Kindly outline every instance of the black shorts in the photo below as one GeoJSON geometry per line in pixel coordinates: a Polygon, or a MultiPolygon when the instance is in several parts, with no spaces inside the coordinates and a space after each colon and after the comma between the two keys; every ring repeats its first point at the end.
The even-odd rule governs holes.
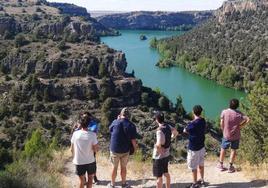
{"type": "Polygon", "coordinates": [[[168,173],[168,167],[169,157],[164,157],[166,158],[158,159],[153,159],[153,176],[156,177],[162,177],[164,173],[168,173]]]}
{"type": "Polygon", "coordinates": [[[82,176],[85,175],[86,171],[88,175],[92,175],[96,173],[96,162],[93,163],[81,165],[76,165],[76,173],[78,176],[82,176]]]}

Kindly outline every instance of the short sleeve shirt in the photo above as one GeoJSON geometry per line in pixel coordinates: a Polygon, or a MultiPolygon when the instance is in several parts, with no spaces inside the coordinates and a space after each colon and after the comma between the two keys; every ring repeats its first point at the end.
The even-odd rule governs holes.
{"type": "Polygon", "coordinates": [[[186,128],[186,129],[189,134],[189,140],[188,149],[194,151],[198,151],[204,147],[205,136],[206,126],[206,122],[204,118],[199,118],[190,122],[186,128]]]}
{"type": "Polygon", "coordinates": [[[223,121],[223,137],[228,140],[232,141],[239,140],[240,138],[240,125],[245,119],[245,117],[240,111],[231,109],[229,108],[230,109],[223,110],[221,114],[221,118],[223,121]]]}
{"type": "Polygon", "coordinates": [[[109,128],[111,136],[110,149],[112,152],[117,153],[126,153],[130,151],[130,148],[131,140],[136,138],[136,129],[135,125],[131,123],[128,119],[121,119],[119,120],[114,120],[110,126],[109,128]]]}
{"type": "Polygon", "coordinates": [[[96,133],[91,132],[82,130],[79,130],[74,132],[71,139],[71,143],[73,144],[74,150],[74,155],[73,162],[75,165],[79,165],[88,164],[95,162],[94,152],[93,149],[93,145],[95,145],[98,143],[96,133]]]}
{"type": "MultiPolygon", "coordinates": [[[[163,152],[162,154],[161,152],[161,154],[157,152],[157,148],[155,147],[154,146],[153,153],[153,159],[161,159],[169,156],[170,154],[170,146],[169,148],[165,148],[163,152]]],[[[160,143],[160,145],[164,145],[165,143],[165,135],[159,128],[156,132],[156,143],[160,143]]],[[[161,128],[161,127],[162,126],[158,127],[161,128]]],[[[170,125],[165,125],[168,126],[170,125]]],[[[163,127],[164,129],[164,126],[163,127]]]]}

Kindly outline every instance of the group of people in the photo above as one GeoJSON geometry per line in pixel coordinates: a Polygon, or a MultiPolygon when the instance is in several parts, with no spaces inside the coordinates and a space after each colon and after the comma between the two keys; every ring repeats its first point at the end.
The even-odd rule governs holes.
{"type": "MultiPolygon", "coordinates": [[[[93,182],[98,183],[96,175],[96,163],[95,154],[98,149],[98,143],[96,134],[98,127],[90,113],[87,112],[80,115],[79,121],[72,136],[71,143],[71,148],[73,155],[73,162],[76,167],[76,173],[79,177],[81,188],[86,184],[88,188],[92,186],[93,182]],[[84,175],[87,174],[87,182],[84,175]]],[[[127,188],[131,186],[126,181],[128,157],[137,151],[138,145],[136,139],[140,136],[137,132],[136,127],[129,119],[130,113],[127,108],[123,108],[115,121],[113,121],[109,127],[111,137],[110,146],[110,158],[112,165],[111,180],[107,188],[114,188],[119,164],[121,172],[121,184],[122,188],[127,188]]],[[[222,111],[220,125],[223,132],[223,136],[221,146],[220,158],[217,166],[221,172],[227,170],[230,174],[236,171],[233,165],[236,155],[236,151],[239,147],[240,133],[240,129],[249,122],[249,118],[237,110],[240,102],[236,99],[232,99],[229,104],[229,108],[222,111]],[[224,167],[224,161],[225,151],[231,147],[230,159],[228,168],[224,167]]],[[[183,132],[188,135],[189,140],[187,156],[187,164],[192,173],[192,183],[187,187],[194,188],[206,186],[204,179],[205,144],[206,122],[202,115],[203,108],[199,105],[193,106],[193,120],[185,127],[183,132]]],[[[156,188],[162,188],[163,184],[163,177],[165,181],[166,188],[170,188],[171,178],[168,169],[168,165],[170,157],[170,148],[172,140],[178,135],[178,131],[172,126],[165,122],[164,114],[158,110],[154,115],[154,119],[158,126],[155,133],[156,139],[153,151],[153,176],[156,177],[156,188]]]]}

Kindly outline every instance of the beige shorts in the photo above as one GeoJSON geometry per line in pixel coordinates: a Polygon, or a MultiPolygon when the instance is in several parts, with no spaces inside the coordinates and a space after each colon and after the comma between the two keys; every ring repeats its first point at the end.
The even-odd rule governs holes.
{"type": "Polygon", "coordinates": [[[129,152],[125,153],[116,153],[110,152],[110,159],[114,167],[117,168],[119,164],[120,161],[120,166],[122,167],[126,167],[128,162],[129,154],[129,152]]]}
{"type": "Polygon", "coordinates": [[[194,151],[188,150],[187,156],[187,160],[188,168],[192,170],[196,170],[198,166],[204,166],[204,164],[205,152],[206,154],[205,149],[204,147],[198,151],[194,151]]]}

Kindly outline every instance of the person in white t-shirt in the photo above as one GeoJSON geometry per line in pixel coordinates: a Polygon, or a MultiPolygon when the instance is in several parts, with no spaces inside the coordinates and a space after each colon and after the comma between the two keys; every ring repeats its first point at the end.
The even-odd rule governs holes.
{"type": "Polygon", "coordinates": [[[87,114],[83,114],[80,121],[81,127],[81,129],[74,132],[71,139],[71,149],[73,156],[73,162],[75,165],[76,169],[76,173],[79,177],[80,183],[80,188],[84,188],[85,174],[87,173],[88,178],[87,187],[88,188],[92,188],[93,176],[96,172],[96,163],[95,159],[94,154],[98,149],[98,143],[96,133],[88,131],[88,125],[91,119],[90,118],[87,114]]]}

